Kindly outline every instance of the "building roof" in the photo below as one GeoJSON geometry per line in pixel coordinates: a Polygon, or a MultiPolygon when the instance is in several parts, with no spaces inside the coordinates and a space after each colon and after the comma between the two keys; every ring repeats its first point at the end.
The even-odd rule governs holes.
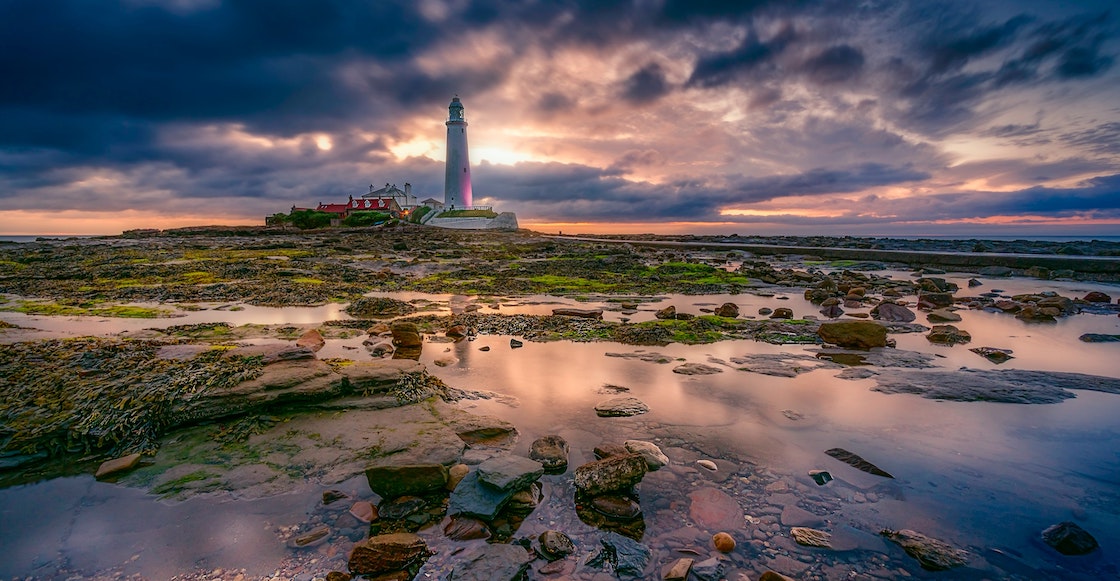
{"type": "Polygon", "coordinates": [[[326,204],[320,203],[316,209],[316,211],[339,214],[345,214],[348,210],[348,204],[326,204]]]}

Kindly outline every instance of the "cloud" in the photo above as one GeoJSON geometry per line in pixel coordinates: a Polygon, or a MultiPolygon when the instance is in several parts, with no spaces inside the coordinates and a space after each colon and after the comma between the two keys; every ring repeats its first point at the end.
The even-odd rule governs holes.
{"type": "Polygon", "coordinates": [[[804,65],[804,69],[811,78],[818,83],[827,84],[840,82],[848,80],[860,73],[865,61],[862,51],[849,45],[837,45],[827,49],[808,60],[804,65]]]}
{"type": "Polygon", "coordinates": [[[631,103],[642,104],[654,101],[667,93],[670,88],[660,65],[652,62],[636,72],[627,79],[622,92],[622,96],[631,103]]]}

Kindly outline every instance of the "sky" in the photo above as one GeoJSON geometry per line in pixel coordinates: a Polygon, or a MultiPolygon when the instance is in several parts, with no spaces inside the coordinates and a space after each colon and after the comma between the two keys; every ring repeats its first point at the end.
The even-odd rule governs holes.
{"type": "Polygon", "coordinates": [[[878,236],[1120,235],[1120,9],[1111,1],[954,1],[642,0],[346,0],[3,0],[0,4],[0,234],[114,234],[126,229],[221,224],[262,224],[266,215],[362,195],[373,185],[411,183],[419,198],[443,198],[447,105],[456,94],[465,104],[475,204],[516,213],[522,226],[547,232],[839,235],[878,236]]]}

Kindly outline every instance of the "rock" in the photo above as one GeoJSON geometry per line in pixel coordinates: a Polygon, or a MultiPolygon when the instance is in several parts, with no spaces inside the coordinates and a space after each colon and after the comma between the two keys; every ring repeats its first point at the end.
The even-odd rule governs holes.
{"type": "Polygon", "coordinates": [[[833,478],[829,472],[824,470],[812,470],[808,473],[817,485],[822,486],[833,480],[833,478]]]}
{"type": "Polygon", "coordinates": [[[532,443],[530,450],[529,457],[534,460],[541,463],[546,472],[561,472],[567,469],[568,462],[569,446],[565,439],[558,435],[547,435],[539,438],[532,443]]]}
{"type": "Polygon", "coordinates": [[[677,314],[675,306],[671,305],[656,311],[655,316],[657,319],[666,320],[673,320],[677,318],[677,314]]]}
{"type": "Polygon", "coordinates": [[[378,507],[378,513],[380,518],[390,520],[403,520],[425,508],[426,504],[422,498],[414,496],[404,496],[384,501],[378,507]]]}
{"type": "Polygon", "coordinates": [[[135,453],[103,462],[98,468],[95,473],[95,479],[100,480],[104,479],[112,475],[134,469],[139,464],[141,457],[141,453],[135,453]]]}
{"type": "Polygon", "coordinates": [[[888,529],[883,529],[880,534],[903,548],[907,554],[916,559],[924,569],[936,571],[945,570],[966,564],[969,556],[967,552],[953,547],[941,541],[926,536],[911,530],[905,529],[896,531],[888,529]]]}
{"type": "Polygon", "coordinates": [[[341,491],[332,489],[322,492],[322,501],[323,505],[329,505],[339,500],[350,498],[347,494],[341,491]]]}
{"type": "Polygon", "coordinates": [[[464,515],[477,517],[486,521],[492,521],[511,498],[515,491],[511,490],[500,490],[485,484],[481,482],[478,471],[474,470],[467,475],[451,493],[448,505],[448,516],[464,515]]]}
{"type": "Polygon", "coordinates": [[[1092,343],[1120,342],[1120,335],[1089,333],[1079,335],[1079,340],[1083,342],[1092,343]]]}
{"type": "Polygon", "coordinates": [[[704,364],[689,362],[676,367],[672,370],[675,373],[685,375],[710,375],[724,372],[720,368],[704,364]]]}
{"type": "Polygon", "coordinates": [[[954,301],[953,294],[949,292],[921,292],[918,297],[918,308],[934,309],[951,306],[954,301]]]}
{"type": "Polygon", "coordinates": [[[485,484],[504,491],[510,490],[515,491],[527,486],[541,477],[544,473],[544,468],[542,464],[534,460],[514,455],[508,455],[490,459],[479,464],[477,468],[480,481],[485,484]]]}
{"type": "Polygon", "coordinates": [[[445,331],[445,336],[454,339],[462,339],[468,335],[468,329],[463,325],[453,325],[445,331]]]}
{"type": "Polygon", "coordinates": [[[360,521],[365,523],[369,523],[378,518],[378,513],[376,508],[368,501],[358,501],[353,504],[349,511],[350,514],[360,521]]]}
{"type": "Polygon", "coordinates": [[[459,556],[447,577],[447,581],[518,581],[525,578],[525,574],[533,558],[532,554],[519,545],[511,544],[483,544],[474,547],[459,556]]]}
{"type": "Polygon", "coordinates": [[[1110,295],[1099,291],[1091,291],[1084,296],[1082,300],[1092,303],[1111,303],[1112,299],[1110,295]]]}
{"type": "Polygon", "coordinates": [[[695,462],[700,466],[710,471],[717,471],[718,469],[717,465],[713,461],[702,459],[695,462]]]}
{"type": "Polygon", "coordinates": [[[911,322],[917,318],[914,311],[910,310],[895,302],[884,301],[877,304],[874,309],[871,309],[871,318],[893,322],[911,322]]]}
{"type": "Polygon", "coordinates": [[[473,518],[457,515],[450,518],[443,528],[444,535],[452,540],[461,541],[490,538],[491,533],[487,525],[481,521],[473,518]]]}
{"type": "Polygon", "coordinates": [[[760,576],[758,581],[795,581],[791,578],[776,572],[768,570],[760,576]]]}
{"type": "Polygon", "coordinates": [[[774,311],[770,308],[766,307],[762,307],[758,309],[758,314],[763,316],[772,314],[773,312],[774,311]]]}
{"type": "Polygon", "coordinates": [[[1035,371],[1015,369],[1001,370],[981,370],[963,368],[955,371],[923,371],[883,369],[874,378],[878,385],[872,390],[887,393],[912,393],[930,399],[954,401],[984,401],[1026,404],[1057,403],[1076,396],[1068,390],[1079,389],[1112,393],[1120,393],[1120,379],[1076,373],[1035,371]]]}
{"type": "Polygon", "coordinates": [[[888,478],[894,478],[892,475],[864,459],[858,455],[841,448],[834,448],[825,451],[826,454],[867,473],[888,478]]]}
{"type": "Polygon", "coordinates": [[[1001,364],[1012,358],[1013,350],[988,347],[978,347],[970,349],[970,351],[982,356],[994,363],[1001,364]]]}
{"type": "Polygon", "coordinates": [[[946,309],[936,309],[927,313],[927,320],[932,323],[953,322],[958,322],[962,320],[961,316],[954,312],[946,309]]]}
{"type": "Polygon", "coordinates": [[[310,329],[298,338],[296,342],[296,346],[304,347],[316,352],[320,350],[325,344],[325,340],[317,329],[310,329]]]}
{"type": "Polygon", "coordinates": [[[713,546],[719,551],[723,553],[729,553],[734,550],[736,543],[733,537],[729,534],[725,532],[720,532],[713,535],[712,540],[713,546]]]}
{"type": "Polygon", "coordinates": [[[388,323],[380,322],[367,329],[367,333],[371,336],[376,336],[388,334],[391,334],[391,328],[388,323]]]}
{"type": "Polygon", "coordinates": [[[598,416],[603,417],[624,417],[637,415],[648,413],[649,409],[647,405],[636,398],[630,397],[618,397],[602,401],[595,406],[595,410],[598,416]]]}
{"type": "Polygon", "coordinates": [[[831,305],[823,308],[819,311],[823,316],[834,319],[839,317],[845,313],[844,309],[837,305],[831,305]]]}
{"type": "Polygon", "coordinates": [[[453,491],[465,476],[469,473],[470,469],[468,465],[460,463],[454,465],[448,469],[448,481],[444,488],[448,491],[453,491]]]}
{"type": "Polygon", "coordinates": [[[800,507],[792,503],[787,503],[782,510],[779,519],[782,525],[793,527],[794,526],[806,527],[819,526],[824,524],[824,520],[819,516],[800,507]]]}
{"type": "Polygon", "coordinates": [[[978,286],[982,286],[983,284],[981,281],[975,278],[970,278],[967,283],[969,288],[973,288],[978,286]]]}
{"type": "Polygon", "coordinates": [[[564,307],[553,309],[552,314],[555,316],[565,316],[581,318],[598,319],[602,319],[603,315],[603,309],[583,309],[564,307]]]}
{"type": "Polygon", "coordinates": [[[575,552],[575,548],[573,542],[567,535],[562,532],[553,530],[546,530],[539,535],[538,540],[541,554],[549,561],[560,559],[575,552]]]}
{"type": "Polygon", "coordinates": [[[658,446],[651,442],[635,440],[628,440],[623,443],[627,451],[641,456],[646,462],[648,471],[655,471],[669,463],[669,459],[661,450],[658,446]]]}
{"type": "Polygon", "coordinates": [[[331,533],[330,528],[324,525],[316,527],[309,531],[293,538],[288,544],[294,548],[308,548],[320,545],[326,541],[331,533]]]}
{"type": "Polygon", "coordinates": [[[615,456],[624,456],[632,453],[623,445],[615,443],[602,443],[599,445],[594,447],[593,452],[597,459],[603,459],[615,456]]]}
{"type": "Polygon", "coordinates": [[[688,578],[689,572],[694,562],[692,558],[679,558],[663,573],[663,581],[684,581],[688,578]]]}
{"type": "Polygon", "coordinates": [[[703,561],[693,564],[691,571],[692,577],[698,581],[721,581],[724,577],[724,565],[717,557],[712,557],[703,561]]]}
{"type": "Polygon", "coordinates": [[[989,266],[978,269],[978,274],[990,277],[1009,277],[1013,274],[1013,270],[1010,268],[1002,266],[989,266]]]}
{"type": "Polygon", "coordinates": [[[406,322],[395,322],[391,325],[392,339],[393,345],[399,348],[415,348],[422,347],[423,341],[416,323],[406,322]]]}
{"type": "Polygon", "coordinates": [[[419,464],[421,465],[381,466],[368,468],[365,472],[370,489],[384,499],[390,499],[407,495],[420,495],[444,489],[448,481],[449,476],[447,468],[440,464],[419,464]]]}
{"type": "Polygon", "coordinates": [[[649,548],[633,540],[613,532],[608,532],[600,541],[606,553],[606,557],[613,567],[617,576],[622,579],[641,578],[652,554],[649,548]]]}
{"type": "Polygon", "coordinates": [[[600,513],[611,518],[625,520],[631,520],[640,516],[642,511],[640,505],[635,501],[627,496],[610,494],[596,496],[590,500],[591,507],[600,513]]]}
{"type": "Polygon", "coordinates": [[[614,492],[625,492],[641,481],[646,472],[646,461],[640,455],[615,456],[584,464],[576,469],[574,475],[574,483],[577,491],[585,495],[594,496],[614,492]]]}
{"type": "Polygon", "coordinates": [[[1045,312],[1039,307],[1031,305],[1027,305],[1020,308],[1015,314],[1016,318],[1024,321],[1031,322],[1048,323],[1056,321],[1056,314],[1045,312]]]}
{"type": "Polygon", "coordinates": [[[743,525],[744,520],[742,510],[736,500],[719,489],[711,487],[704,487],[693,491],[688,495],[690,500],[689,511],[690,518],[700,527],[710,530],[739,530],[743,525]]]}
{"type": "Polygon", "coordinates": [[[523,347],[524,343],[522,341],[515,339],[510,339],[510,345],[511,349],[515,349],[523,347]]]}
{"type": "Polygon", "coordinates": [[[325,576],[325,581],[351,581],[352,578],[349,574],[337,571],[331,571],[325,576]]]}
{"type": "Polygon", "coordinates": [[[543,491],[539,482],[534,482],[527,487],[517,490],[510,499],[507,505],[508,509],[527,512],[534,510],[540,503],[543,499],[543,491]]]}
{"type": "Polygon", "coordinates": [[[482,352],[488,352],[491,350],[490,346],[483,346],[478,348],[478,350],[482,352]]]}
{"type": "Polygon", "coordinates": [[[739,316],[740,310],[738,306],[734,303],[726,302],[716,309],[713,313],[717,316],[729,318],[735,318],[739,316]]]}
{"type": "Polygon", "coordinates": [[[1091,552],[1098,548],[1098,543],[1094,537],[1075,523],[1066,521],[1050,526],[1041,533],[1042,540],[1047,544],[1064,555],[1083,555],[1091,552]]]}
{"type": "Polygon", "coordinates": [[[774,310],[770,316],[770,319],[794,319],[794,314],[791,308],[782,307],[774,310]]]}
{"type": "Polygon", "coordinates": [[[869,349],[875,347],[886,347],[886,327],[871,321],[840,321],[822,323],[818,329],[817,334],[826,342],[847,348],[869,349]]]}
{"type": "Polygon", "coordinates": [[[926,337],[929,342],[939,344],[952,345],[971,342],[971,335],[966,331],[964,331],[952,325],[934,325],[930,332],[926,337]]]}
{"type": "Polygon", "coordinates": [[[363,341],[363,345],[366,345],[367,351],[374,357],[383,357],[384,355],[393,353],[395,349],[391,341],[380,341],[367,343],[363,341]]]}
{"type": "Polygon", "coordinates": [[[790,533],[791,538],[800,545],[807,546],[825,548],[832,548],[831,543],[831,534],[815,529],[803,527],[792,527],[790,533]]]}

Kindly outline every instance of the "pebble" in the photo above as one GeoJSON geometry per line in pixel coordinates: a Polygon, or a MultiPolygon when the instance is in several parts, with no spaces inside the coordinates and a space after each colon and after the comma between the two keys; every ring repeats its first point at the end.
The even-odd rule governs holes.
{"type": "Polygon", "coordinates": [[[718,469],[716,464],[709,460],[698,460],[697,463],[700,466],[706,469],[714,472],[718,469]]]}

